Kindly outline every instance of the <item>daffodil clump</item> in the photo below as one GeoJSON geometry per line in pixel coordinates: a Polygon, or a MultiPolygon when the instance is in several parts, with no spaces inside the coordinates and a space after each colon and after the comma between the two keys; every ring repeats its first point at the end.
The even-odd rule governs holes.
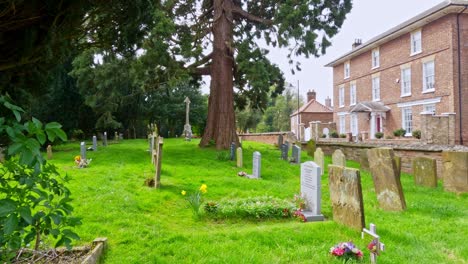
{"type": "Polygon", "coordinates": [[[187,201],[188,201],[191,208],[194,216],[195,218],[199,218],[201,213],[200,208],[203,202],[203,198],[202,195],[206,193],[207,193],[207,186],[206,184],[202,184],[199,188],[198,190],[193,193],[187,195],[187,192],[184,190],[181,191],[181,195],[185,196],[187,201]]]}

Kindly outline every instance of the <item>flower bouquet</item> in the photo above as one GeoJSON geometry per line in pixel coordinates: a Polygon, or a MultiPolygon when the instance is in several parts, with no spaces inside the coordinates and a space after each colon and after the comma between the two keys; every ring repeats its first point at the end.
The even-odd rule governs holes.
{"type": "Polygon", "coordinates": [[[363,254],[361,250],[360,250],[351,242],[342,242],[329,249],[330,250],[330,254],[344,260],[344,263],[352,259],[356,260],[360,260],[363,258],[363,254]]]}

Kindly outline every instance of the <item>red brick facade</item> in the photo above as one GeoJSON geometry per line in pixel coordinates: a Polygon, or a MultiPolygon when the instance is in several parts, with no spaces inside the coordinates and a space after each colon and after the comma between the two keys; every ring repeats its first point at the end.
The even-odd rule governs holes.
{"type": "Polygon", "coordinates": [[[450,4],[418,20],[413,19],[410,23],[404,23],[388,34],[384,34],[358,48],[329,64],[333,69],[334,119],[337,124],[339,131],[351,132],[351,115],[356,114],[357,131],[362,132],[367,131],[372,138],[379,128],[386,136],[393,136],[393,131],[406,126],[411,126],[412,130],[421,130],[421,117],[420,113],[429,107],[435,106],[435,114],[455,113],[456,122],[454,134],[456,144],[468,144],[468,105],[464,106],[468,100],[468,11],[462,6],[458,6],[455,10],[450,4]],[[366,112],[352,112],[354,105],[350,105],[350,88],[354,83],[356,87],[356,103],[378,101],[390,109],[386,112],[371,114],[372,111],[366,112]],[[423,91],[423,64],[431,64],[431,60],[434,64],[434,90],[423,91]],[[411,91],[409,95],[402,95],[402,69],[410,68],[411,91]],[[421,33],[421,52],[411,55],[411,34],[419,29],[421,33]],[[372,95],[372,80],[375,76],[380,78],[380,100],[375,100],[372,95]],[[403,121],[403,109],[410,109],[412,116],[412,126],[403,121]],[[372,52],[378,48],[380,65],[372,68],[372,52]],[[348,62],[350,66],[349,78],[344,78],[344,66],[348,62]],[[340,108],[340,88],[344,88],[344,106],[340,108]],[[344,120],[345,127],[341,128],[340,118],[344,120]],[[381,123],[378,123],[377,116],[381,116],[381,123]],[[460,71],[462,76],[457,76],[460,71]],[[375,124],[373,128],[371,122],[375,124]]]}

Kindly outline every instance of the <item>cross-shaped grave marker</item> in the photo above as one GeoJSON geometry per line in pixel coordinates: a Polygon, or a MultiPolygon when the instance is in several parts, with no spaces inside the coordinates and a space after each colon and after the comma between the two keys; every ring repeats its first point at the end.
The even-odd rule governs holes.
{"type": "Polygon", "coordinates": [[[370,226],[370,230],[363,228],[363,230],[361,234],[362,235],[362,239],[364,239],[364,237],[365,233],[373,237],[374,238],[373,242],[375,247],[375,249],[370,249],[371,251],[371,263],[377,263],[377,257],[380,253],[380,251],[384,251],[385,247],[385,244],[381,243],[380,240],[380,236],[376,234],[376,228],[375,224],[371,223],[370,226]]]}

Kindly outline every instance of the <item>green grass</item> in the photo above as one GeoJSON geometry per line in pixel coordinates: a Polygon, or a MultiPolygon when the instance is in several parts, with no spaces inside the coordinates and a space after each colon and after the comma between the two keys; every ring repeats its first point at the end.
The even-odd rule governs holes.
{"type": "MultiPolygon", "coordinates": [[[[339,242],[352,240],[365,254],[365,262],[369,262],[368,252],[365,248],[371,238],[362,239],[359,232],[333,222],[326,173],[322,181],[322,212],[328,218],[326,222],[303,223],[292,219],[262,221],[231,219],[227,220],[193,219],[191,210],[181,194],[181,190],[194,191],[203,183],[208,184],[208,191],[204,196],[206,200],[217,201],[223,199],[268,196],[284,199],[292,199],[294,194],[300,191],[300,167],[280,160],[280,152],[273,146],[244,141],[244,169],[235,168],[236,162],[217,159],[218,152],[213,149],[199,149],[198,141],[186,142],[181,139],[165,139],[162,163],[161,189],[154,189],[144,186],[144,180],[154,175],[146,140],[127,140],[101,148],[96,152],[88,152],[87,157],[93,159],[90,167],[85,169],[75,169],[73,159],[79,152],[79,143],[62,145],[54,149],[54,163],[73,178],[68,185],[72,192],[75,215],[83,218],[83,225],[76,229],[82,239],[81,244],[88,243],[97,237],[108,237],[109,246],[104,263],[342,263],[328,254],[330,247],[339,242]],[[238,177],[237,173],[242,170],[251,173],[252,165],[252,153],[257,150],[262,153],[262,180],[254,180],[238,177]]],[[[369,172],[361,171],[366,223],[375,223],[387,250],[379,258],[378,263],[468,263],[468,196],[444,192],[439,181],[439,188],[433,189],[415,186],[411,175],[403,174],[401,178],[408,208],[405,212],[385,212],[378,208],[372,181],[369,172]]],[[[312,159],[302,151],[302,162],[312,159]]],[[[348,162],[349,167],[359,167],[358,163],[348,162]]],[[[331,162],[328,156],[326,163],[331,162]]]]}

